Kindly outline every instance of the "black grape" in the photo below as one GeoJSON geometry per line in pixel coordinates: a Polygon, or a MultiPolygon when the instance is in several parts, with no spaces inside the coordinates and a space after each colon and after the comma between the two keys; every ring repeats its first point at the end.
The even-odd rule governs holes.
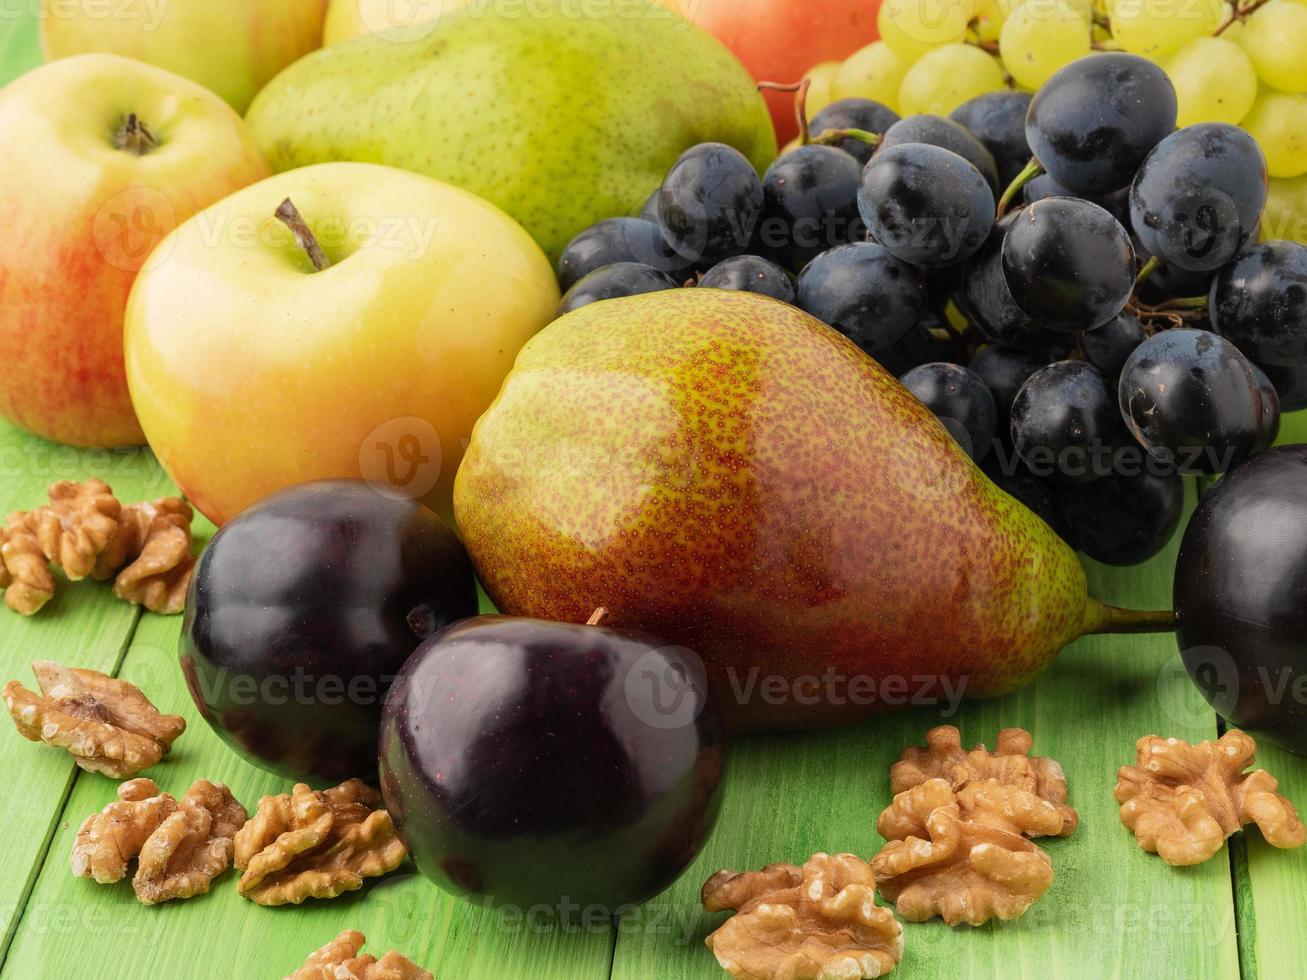
{"type": "Polygon", "coordinates": [[[1196,272],[1211,272],[1226,264],[1257,230],[1267,197],[1267,162],[1255,140],[1244,130],[1225,123],[1205,123],[1186,127],[1165,138],[1149,153],[1134,179],[1130,194],[1130,221],[1145,250],[1168,265],[1196,272]]]}
{"type": "Polygon", "coordinates": [[[875,355],[875,359],[890,373],[897,377],[920,365],[935,362],[964,363],[968,354],[957,341],[943,330],[931,328],[928,314],[888,349],[875,355]]]}
{"type": "Polygon", "coordinates": [[[783,269],[768,260],[753,255],[741,255],[724,260],[705,273],[698,282],[699,287],[750,292],[768,296],[790,304],[795,302],[795,289],[789,274],[783,269]]]}
{"type": "Polygon", "coordinates": [[[983,381],[967,368],[952,363],[929,363],[912,369],[899,379],[906,389],[942,420],[951,420],[959,424],[949,429],[963,449],[976,461],[983,460],[990,452],[996,431],[997,411],[993,396],[983,381]]]}
{"type": "Polygon", "coordinates": [[[1078,197],[1092,202],[1105,209],[1125,227],[1129,228],[1129,200],[1130,190],[1129,186],[1104,194],[1077,194],[1059,184],[1047,173],[1033,179],[1023,187],[1024,201],[1029,204],[1052,197],[1078,197]]]}
{"type": "Polygon", "coordinates": [[[990,344],[972,356],[968,366],[988,387],[995,401],[1000,431],[1005,433],[1009,423],[1011,406],[1019,390],[1034,373],[1054,361],[1054,356],[1045,352],[1027,351],[990,344]]]}
{"type": "MultiPolygon", "coordinates": [[[[810,131],[814,137],[833,129],[857,129],[877,134],[884,134],[900,118],[898,114],[882,104],[868,99],[848,98],[835,101],[824,108],[810,120],[810,131]]],[[[861,140],[846,137],[834,145],[853,156],[860,165],[866,165],[876,148],[861,140]]]]}
{"type": "Polygon", "coordinates": [[[1107,323],[1082,335],[1082,346],[1085,358],[1109,378],[1116,378],[1129,357],[1147,338],[1146,331],[1137,317],[1128,311],[1123,311],[1107,323]]]}
{"type": "Polygon", "coordinates": [[[922,318],[926,293],[919,273],[880,245],[872,243],[855,243],[837,247],[820,255],[807,266],[798,280],[797,301],[799,307],[831,326],[873,356],[892,347],[922,318]]]}
{"type": "Polygon", "coordinates": [[[1208,307],[1214,328],[1258,364],[1296,366],[1307,362],[1307,247],[1288,241],[1275,241],[1251,245],[1236,256],[1234,261],[1219,272],[1211,286],[1208,307]]]}
{"type": "Polygon", "coordinates": [[[1104,194],[1128,185],[1151,149],[1174,130],[1177,116],[1177,102],[1174,87],[1162,69],[1142,57],[1123,53],[1098,53],[1067,64],[1046,81],[1033,98],[1026,124],[1027,139],[1036,159],[1057,182],[1077,194],[1104,194]]]}
{"type": "Polygon", "coordinates": [[[1073,198],[1050,198],[1025,207],[1015,215],[1002,247],[1002,264],[1007,283],[1015,302],[1027,313],[1051,329],[1069,331],[1093,330],[1122,312],[1134,289],[1135,257],[1128,233],[1106,210],[1085,200],[1073,198]]]}
{"type": "Polygon", "coordinates": [[[809,145],[797,148],[779,157],[766,172],[763,182],[765,201],[764,216],[759,238],[762,245],[783,264],[797,272],[818,255],[834,246],[851,242],[861,237],[864,227],[859,215],[858,196],[861,183],[861,167],[850,154],[831,146],[809,145]]]}
{"type": "Polygon", "coordinates": [[[1016,215],[1008,215],[996,223],[980,251],[964,266],[961,286],[955,298],[964,313],[989,342],[1026,350],[1050,351],[1061,356],[1069,351],[1069,339],[1066,334],[1049,330],[1017,305],[1008,287],[1002,265],[1002,245],[1016,215]]]}
{"type": "Polygon", "coordinates": [[[762,183],[751,163],[737,150],[722,143],[704,143],[687,150],[670,169],[659,190],[657,203],[658,221],[666,239],[679,254],[707,264],[748,251],[762,215],[764,200],[762,183]]]}
{"type": "Polygon", "coordinates": [[[663,273],[639,263],[625,262],[607,265],[592,272],[577,281],[563,297],[557,312],[557,317],[595,302],[677,288],[680,284],[663,273]]]}
{"type": "Polygon", "coordinates": [[[681,283],[689,274],[692,263],[680,256],[665,242],[657,225],[638,218],[613,218],[601,221],[584,230],[572,239],[561,254],[557,271],[561,290],[566,292],[580,279],[599,268],[621,262],[636,262],[664,272],[681,283]]]}
{"type": "Polygon", "coordinates": [[[1117,566],[1135,565],[1154,557],[1170,542],[1179,525],[1184,505],[1183,479],[1175,473],[1158,473],[1142,468],[1136,473],[1110,473],[1091,483],[1059,485],[1055,491],[1058,507],[1068,543],[1094,560],[1117,566]]]}
{"type": "Polygon", "coordinates": [[[1135,350],[1122,370],[1118,390],[1120,410],[1133,435],[1155,459],[1188,472],[1221,473],[1253,453],[1266,426],[1262,392],[1248,360],[1228,340],[1207,331],[1179,328],[1160,332],[1135,350]]]}
{"type": "Polygon", "coordinates": [[[984,244],[994,222],[995,202],[991,189],[977,169],[954,152],[929,144],[906,144],[880,149],[863,171],[859,207],[872,237],[901,260],[920,266],[936,267],[962,262],[974,255],[984,244]]]}
{"type": "Polygon", "coordinates": [[[1102,373],[1084,361],[1058,361],[1035,372],[1020,389],[1011,407],[1010,434],[1014,448],[1035,475],[1081,483],[1101,477],[1111,469],[1111,457],[1120,441],[1121,421],[1114,398],[1102,373]]]}
{"type": "Polygon", "coordinates": [[[1282,409],[1279,394],[1274,384],[1263,370],[1255,364],[1250,364],[1255,382],[1261,395],[1262,415],[1258,440],[1252,452],[1259,453],[1271,447],[1275,442],[1280,432],[1282,409]]]}
{"type": "Polygon", "coordinates": [[[904,118],[890,127],[883,135],[877,153],[892,147],[910,143],[920,143],[939,147],[957,154],[975,166],[997,195],[999,189],[997,165],[992,154],[977,137],[959,123],[945,117],[928,114],[919,114],[904,118]]]}
{"type": "Polygon", "coordinates": [[[1016,178],[1032,155],[1025,134],[1025,122],[1032,96],[1023,92],[1002,91],[984,94],[972,99],[953,111],[949,118],[965,127],[989,150],[996,164],[999,186],[1004,187],[1016,178]]]}
{"type": "Polygon", "coordinates": [[[1258,365],[1275,389],[1282,412],[1293,412],[1307,408],[1307,363],[1291,366],[1270,364],[1258,365]]]}

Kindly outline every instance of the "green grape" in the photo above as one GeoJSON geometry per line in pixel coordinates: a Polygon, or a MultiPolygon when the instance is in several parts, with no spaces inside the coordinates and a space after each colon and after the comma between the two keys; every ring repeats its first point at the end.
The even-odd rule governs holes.
{"type": "Polygon", "coordinates": [[[908,71],[901,84],[898,110],[904,115],[923,113],[946,115],[976,96],[1005,89],[1004,71],[997,60],[976,46],[958,43],[943,46],[926,53],[908,71]]]}
{"type": "Polygon", "coordinates": [[[1177,126],[1182,127],[1203,122],[1239,123],[1251,110],[1258,93],[1257,77],[1251,59],[1238,44],[1222,36],[1200,38],[1192,41],[1173,56],[1164,66],[1176,89],[1179,108],[1177,126]]]}
{"type": "Polygon", "coordinates": [[[1003,26],[1014,10],[1021,4],[1022,0],[979,0],[971,27],[977,40],[983,43],[996,43],[999,39],[1003,26]]]}
{"type": "Polygon", "coordinates": [[[831,61],[817,64],[806,72],[804,77],[811,82],[805,102],[805,110],[810,119],[835,100],[833,89],[834,78],[842,66],[840,62],[831,61]]]}
{"type": "Polygon", "coordinates": [[[1307,174],[1307,126],[1303,125],[1307,117],[1307,96],[1283,93],[1263,89],[1250,112],[1242,121],[1242,125],[1258,142],[1267,159],[1268,171],[1271,177],[1292,178],[1307,174]]]}
{"type": "Polygon", "coordinates": [[[1251,59],[1258,75],[1264,83],[1281,91],[1293,93],[1307,92],[1307,7],[1287,0],[1273,0],[1248,17],[1238,40],[1251,59]]]}
{"type": "Polygon", "coordinates": [[[1288,240],[1307,245],[1307,176],[1292,179],[1272,178],[1269,182],[1268,197],[1261,225],[1262,240],[1288,240]]]}
{"type": "Polygon", "coordinates": [[[898,56],[913,63],[927,52],[939,46],[963,41],[975,8],[973,0],[884,0],[878,14],[878,26],[881,37],[898,56]]]}
{"type": "Polygon", "coordinates": [[[1000,39],[1000,52],[1003,62],[1014,79],[1023,87],[1036,89],[1061,67],[1088,54],[1091,46],[1091,23],[1083,9],[1063,1],[1027,0],[1009,18],[1003,28],[1000,39]]]}
{"type": "Polygon", "coordinates": [[[1212,34],[1223,22],[1225,0],[1112,0],[1110,17],[1113,39],[1122,50],[1159,62],[1165,60],[1191,41],[1212,34]]]}
{"type": "Polygon", "coordinates": [[[835,99],[862,98],[876,101],[895,111],[899,112],[898,99],[902,81],[911,63],[901,58],[883,41],[877,41],[855,53],[846,60],[834,77],[832,91],[835,99]]]}

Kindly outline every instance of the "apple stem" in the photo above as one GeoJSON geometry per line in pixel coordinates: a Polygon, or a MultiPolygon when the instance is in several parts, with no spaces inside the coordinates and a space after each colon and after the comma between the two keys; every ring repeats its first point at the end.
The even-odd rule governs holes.
{"type": "Polygon", "coordinates": [[[159,146],[157,139],[150,133],[148,127],[132,112],[117,131],[114,137],[114,144],[117,149],[134,153],[138,156],[143,156],[159,146]]]}
{"type": "Polygon", "coordinates": [[[608,610],[604,607],[600,607],[595,610],[587,621],[586,625],[591,626],[598,626],[608,616],[608,610]]]}
{"type": "Polygon", "coordinates": [[[781,83],[765,81],[757,83],[758,90],[764,90],[796,93],[795,114],[799,129],[799,135],[800,145],[808,145],[810,141],[810,130],[806,104],[808,92],[811,86],[811,78],[804,78],[796,83],[781,83]]]}
{"type": "Polygon", "coordinates": [[[299,245],[307,254],[318,272],[323,271],[332,265],[322,250],[316,238],[298,210],[288,197],[276,210],[275,217],[290,229],[299,245]]]}
{"type": "Polygon", "coordinates": [[[1091,598],[1087,602],[1081,635],[1158,633],[1173,632],[1176,626],[1175,612],[1168,610],[1129,610],[1101,603],[1091,598]]]}

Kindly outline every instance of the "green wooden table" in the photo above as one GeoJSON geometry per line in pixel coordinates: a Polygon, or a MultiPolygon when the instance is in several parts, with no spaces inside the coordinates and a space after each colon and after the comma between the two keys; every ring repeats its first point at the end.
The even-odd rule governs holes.
{"type": "MultiPolygon", "coordinates": [[[[350,896],[297,908],[264,909],[238,897],[230,874],[207,897],[150,908],[136,903],[130,885],[102,886],[71,876],[68,855],[79,822],[114,798],[113,781],[79,771],[61,754],[0,731],[0,980],[281,978],[345,927],[362,930],[374,952],[397,947],[442,978],[558,978],[562,980],[705,980],[723,975],[702,941],[718,920],[699,911],[698,888],[719,867],[751,868],[775,861],[801,862],[818,849],[872,854],[879,848],[874,819],[889,799],[887,770],[904,745],[919,743],[940,712],[921,709],[829,734],[743,738],[732,747],[725,810],[706,851],[677,885],[619,926],[567,932],[545,921],[525,922],[449,898],[407,868],[350,896]]],[[[1118,766],[1132,761],[1135,739],[1151,732],[1194,740],[1216,736],[1218,722],[1187,680],[1169,636],[1083,639],[1031,688],[996,702],[968,704],[953,718],[968,742],[991,741],[1000,727],[1021,726],[1034,732],[1036,752],[1062,761],[1083,823],[1072,838],[1047,842],[1057,874],[1051,890],[1019,922],[953,930],[937,922],[906,926],[906,955],[896,975],[906,978],[1072,977],[1297,978],[1307,974],[1307,851],[1276,852],[1255,833],[1233,837],[1228,852],[1195,869],[1173,869],[1141,851],[1119,822],[1112,791],[1118,766]]],[[[197,716],[184,687],[174,652],[181,620],[145,614],[115,600],[106,586],[66,588],[40,616],[27,621],[0,608],[0,681],[18,677],[31,685],[30,662],[41,658],[113,672],[145,688],[163,711],[183,713],[191,727],[167,761],[149,774],[177,796],[197,777],[226,782],[246,806],[289,785],[236,759],[197,716]]],[[[88,454],[38,441],[0,424],[0,506],[35,506],[53,479],[102,476],[127,500],[167,493],[169,484],[148,451],[88,454]]],[[[1152,608],[1168,603],[1174,547],[1146,566],[1125,571],[1090,567],[1094,594],[1109,601],[1152,608]]],[[[0,82],[39,63],[34,19],[0,10],[0,82]]],[[[1265,746],[1260,757],[1295,801],[1307,806],[1307,762],[1265,746]]],[[[1307,439],[1307,419],[1289,424],[1285,436],[1307,439]]]]}

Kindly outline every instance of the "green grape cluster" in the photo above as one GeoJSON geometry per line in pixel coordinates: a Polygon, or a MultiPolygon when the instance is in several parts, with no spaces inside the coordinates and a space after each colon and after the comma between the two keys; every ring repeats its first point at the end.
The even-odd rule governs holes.
{"type": "Polygon", "coordinates": [[[919,0],[883,0],[877,19],[881,38],[842,63],[830,62],[814,67],[808,105],[810,115],[839,98],[870,98],[902,114],[929,113],[945,115],[976,96],[1008,88],[1033,92],[1064,65],[1098,51],[1121,50],[1148,58],[1165,69],[1175,85],[1179,106],[1178,126],[1215,121],[1240,125],[1255,137],[1265,153],[1272,181],[1270,218],[1278,216],[1286,237],[1307,243],[1307,195],[1301,187],[1307,178],[1307,0],[919,0]]]}

